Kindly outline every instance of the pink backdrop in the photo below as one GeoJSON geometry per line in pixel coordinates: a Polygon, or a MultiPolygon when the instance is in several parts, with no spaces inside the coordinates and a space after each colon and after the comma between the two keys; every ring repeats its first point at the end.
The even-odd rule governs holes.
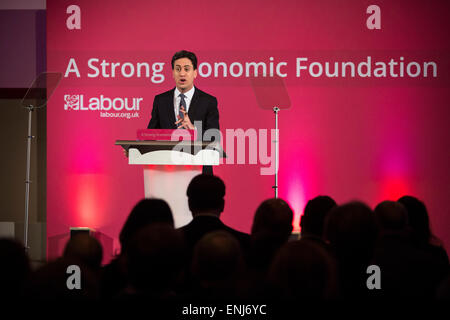
{"type": "MultiPolygon", "coordinates": [[[[418,196],[427,203],[434,232],[450,247],[449,221],[449,133],[448,126],[450,97],[448,75],[449,32],[448,7],[445,1],[426,3],[422,1],[345,1],[286,1],[271,2],[230,0],[226,2],[208,1],[76,1],[81,10],[81,30],[70,30],[66,27],[67,9],[73,1],[47,0],[48,70],[65,73],[70,59],[74,57],[80,72],[79,79],[73,72],[63,79],[48,105],[48,129],[47,230],[49,241],[63,237],[71,226],[91,227],[114,240],[114,250],[118,250],[118,233],[132,207],[144,195],[142,167],[128,165],[122,151],[113,143],[118,139],[136,139],[136,130],[148,126],[154,95],[174,87],[170,71],[170,59],[174,52],[185,49],[196,52],[200,63],[263,61],[287,62],[285,82],[293,107],[280,113],[280,196],[288,201],[296,213],[295,228],[307,200],[319,194],[328,194],[341,203],[354,199],[363,200],[373,207],[381,200],[397,198],[406,193],[418,196]],[[401,57],[411,61],[436,61],[437,77],[369,79],[365,78],[312,78],[302,71],[302,77],[296,77],[295,57],[308,57],[311,61],[364,61],[368,56],[384,62],[401,57]],[[64,95],[84,95],[84,104],[91,97],[143,97],[137,118],[104,118],[96,110],[65,110],[64,95]],[[164,62],[165,81],[154,84],[150,78],[102,77],[90,78],[87,61],[91,58],[123,63],[164,62]],[[376,3],[381,9],[381,30],[370,30],[366,27],[367,7],[376,3]]],[[[236,78],[228,77],[197,77],[197,87],[218,97],[221,129],[270,129],[274,127],[273,113],[258,107],[249,79],[243,76],[236,78]]],[[[223,220],[232,227],[248,232],[256,209],[261,201],[272,196],[273,176],[260,176],[260,164],[225,164],[214,170],[226,183],[227,191],[223,220]]],[[[49,258],[57,254],[62,248],[49,244],[49,258]]]]}

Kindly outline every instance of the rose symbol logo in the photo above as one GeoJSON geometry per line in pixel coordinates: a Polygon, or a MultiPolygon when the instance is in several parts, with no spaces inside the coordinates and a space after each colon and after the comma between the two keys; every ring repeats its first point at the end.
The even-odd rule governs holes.
{"type": "Polygon", "coordinates": [[[65,100],[64,109],[67,110],[78,110],[80,107],[80,95],[64,95],[64,102],[65,100]]]}

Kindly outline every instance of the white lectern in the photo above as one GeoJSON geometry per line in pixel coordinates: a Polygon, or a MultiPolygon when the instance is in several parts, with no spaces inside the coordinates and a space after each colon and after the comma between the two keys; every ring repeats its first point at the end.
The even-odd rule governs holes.
{"type": "Polygon", "coordinates": [[[128,152],[128,163],[131,165],[144,165],[144,189],[146,198],[161,198],[168,202],[173,214],[176,229],[187,224],[192,220],[192,216],[188,206],[188,200],[186,194],[187,187],[193,177],[201,173],[203,165],[214,166],[219,165],[220,158],[225,156],[223,151],[218,143],[211,142],[189,141],[145,141],[117,140],[115,144],[120,145],[128,152]]]}

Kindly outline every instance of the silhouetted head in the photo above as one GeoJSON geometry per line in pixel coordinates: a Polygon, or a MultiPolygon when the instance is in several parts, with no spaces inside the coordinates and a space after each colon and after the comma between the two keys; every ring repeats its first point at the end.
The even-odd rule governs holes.
{"type": "Polygon", "coordinates": [[[309,200],[305,207],[303,216],[301,218],[300,225],[302,234],[308,234],[316,236],[322,238],[325,221],[327,215],[337,204],[331,197],[327,196],[318,196],[310,200],[309,200]]]}
{"type": "Polygon", "coordinates": [[[372,256],[377,236],[378,230],[373,212],[366,204],[359,202],[350,202],[350,203],[339,206],[331,210],[326,220],[325,227],[325,237],[329,242],[336,255],[338,261],[347,264],[355,264],[359,265],[368,263],[372,256]]]}
{"type": "Polygon", "coordinates": [[[203,287],[223,288],[227,288],[234,285],[243,270],[243,258],[239,242],[230,234],[224,231],[216,231],[207,234],[200,239],[195,246],[193,254],[192,267],[192,272],[194,276],[201,283],[203,287]]]}
{"type": "Polygon", "coordinates": [[[374,211],[376,220],[381,230],[388,231],[399,231],[403,230],[407,227],[407,223],[408,219],[406,209],[401,203],[392,201],[384,201],[377,205],[374,211]]]}
{"type": "Polygon", "coordinates": [[[293,212],[287,202],[279,198],[272,198],[262,202],[257,209],[254,218],[252,228],[252,236],[259,235],[265,236],[269,235],[283,243],[287,241],[293,229],[292,223],[293,217],[293,212]]]}
{"type": "Polygon", "coordinates": [[[23,245],[12,239],[6,239],[4,238],[0,240],[0,297],[12,299],[18,298],[23,295],[25,287],[29,279],[30,273],[31,272],[29,260],[24,248],[23,245]]]}
{"type": "Polygon", "coordinates": [[[94,271],[96,271],[100,269],[103,256],[103,250],[101,245],[97,239],[87,234],[81,233],[71,237],[71,238],[66,245],[63,255],[66,258],[79,260],[94,271]]]}
{"type": "Polygon", "coordinates": [[[225,183],[218,177],[213,175],[201,174],[194,177],[191,181],[187,189],[187,193],[189,208],[194,216],[203,213],[210,213],[219,216],[224,209],[225,183]]]}
{"type": "Polygon", "coordinates": [[[275,257],[269,272],[269,282],[272,287],[275,295],[282,299],[290,299],[309,298],[326,299],[334,296],[336,289],[336,274],[334,262],[325,249],[311,241],[307,240],[299,240],[289,242],[283,245],[275,257]]]}
{"type": "Polygon", "coordinates": [[[427,243],[431,240],[432,236],[429,220],[428,212],[424,203],[418,199],[412,196],[403,196],[398,200],[406,209],[408,217],[408,221],[409,225],[412,229],[413,235],[414,238],[421,243],[427,243]]]}
{"type": "Polygon", "coordinates": [[[184,245],[182,236],[179,231],[167,224],[156,223],[147,226],[139,230],[131,240],[126,254],[130,283],[139,292],[155,292],[160,293],[170,288],[177,277],[184,263],[184,245]]]}
{"type": "Polygon", "coordinates": [[[127,245],[130,240],[137,231],[146,226],[155,223],[165,223],[173,227],[174,223],[172,212],[167,202],[161,199],[145,199],[137,203],[128,217],[120,233],[119,238],[122,247],[122,251],[126,250],[127,245]]]}

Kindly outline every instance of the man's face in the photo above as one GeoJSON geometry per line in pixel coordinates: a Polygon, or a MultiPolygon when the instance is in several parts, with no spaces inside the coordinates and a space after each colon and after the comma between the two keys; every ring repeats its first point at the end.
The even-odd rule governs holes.
{"type": "Polygon", "coordinates": [[[186,58],[181,58],[176,60],[175,59],[173,72],[173,76],[175,80],[176,86],[181,93],[186,92],[190,90],[193,86],[194,79],[197,77],[197,69],[195,71],[192,63],[190,59],[186,58]]]}

